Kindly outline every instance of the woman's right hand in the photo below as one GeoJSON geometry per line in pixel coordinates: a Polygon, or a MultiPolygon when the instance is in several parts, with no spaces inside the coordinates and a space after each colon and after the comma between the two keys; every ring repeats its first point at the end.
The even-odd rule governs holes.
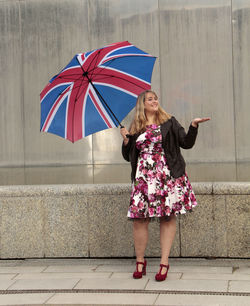
{"type": "Polygon", "coordinates": [[[129,133],[125,127],[121,128],[120,129],[120,134],[122,135],[124,142],[124,143],[126,146],[129,141],[129,138],[128,138],[125,136],[129,134],[129,133]]]}

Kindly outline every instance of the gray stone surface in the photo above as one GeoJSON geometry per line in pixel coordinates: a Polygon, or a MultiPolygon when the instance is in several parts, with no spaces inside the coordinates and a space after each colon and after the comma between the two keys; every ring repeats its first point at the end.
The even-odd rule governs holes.
{"type": "Polygon", "coordinates": [[[213,193],[213,183],[211,182],[193,182],[192,185],[193,190],[195,194],[199,195],[204,194],[208,195],[213,193]]]}
{"type": "MultiPolygon", "coordinates": [[[[133,223],[127,220],[127,212],[131,188],[130,184],[100,184],[96,185],[54,185],[32,186],[0,186],[0,254],[1,258],[78,257],[131,257],[135,256],[132,231],[133,223]]],[[[250,199],[248,193],[249,184],[245,183],[246,191],[244,189],[244,183],[234,183],[233,185],[238,194],[226,194],[223,188],[229,192],[229,184],[209,183],[197,183],[193,185],[198,204],[191,213],[177,217],[177,231],[170,255],[174,257],[183,256],[200,257],[234,257],[245,258],[249,257],[249,203],[250,199]],[[216,194],[210,193],[217,185],[216,194]]],[[[160,257],[159,222],[150,222],[149,227],[149,241],[146,253],[148,257],[160,257]]]]}
{"type": "Polygon", "coordinates": [[[213,185],[213,192],[214,194],[237,195],[242,195],[244,194],[249,195],[250,193],[250,182],[246,182],[214,182],[213,185]]]}
{"type": "Polygon", "coordinates": [[[0,296],[0,305],[29,305],[46,303],[46,305],[59,304],[68,304],[72,305],[80,304],[97,305],[106,304],[118,305],[122,304],[137,305],[218,305],[248,305],[245,300],[250,296],[229,296],[228,293],[249,294],[249,280],[245,277],[249,275],[249,261],[245,259],[224,259],[170,258],[170,269],[166,282],[156,283],[154,277],[158,267],[159,258],[148,258],[147,274],[141,280],[133,280],[132,275],[135,265],[135,259],[63,259],[26,259],[24,264],[20,261],[13,267],[10,260],[4,262],[9,264],[0,268],[0,275],[6,275],[6,269],[15,270],[16,276],[11,279],[1,279],[0,286],[5,294],[0,296]],[[38,294],[33,292],[32,294],[17,291],[13,294],[6,290],[15,288],[17,290],[36,290],[43,289],[51,290],[45,301],[37,300],[38,294]],[[167,290],[186,291],[190,294],[168,294],[167,290]],[[63,289],[73,289],[78,290],[83,289],[84,293],[71,292],[66,294],[63,289]],[[137,289],[139,293],[125,292],[129,289],[137,289]],[[101,292],[88,292],[88,290],[104,290],[101,292]],[[230,278],[237,273],[237,279],[230,278]],[[197,290],[205,291],[207,293],[198,293],[197,290]],[[152,295],[151,289],[156,290],[152,295]],[[41,266],[34,267],[34,263],[41,266]],[[182,279],[185,274],[188,278],[182,279]],[[216,294],[219,290],[221,295],[216,294]],[[55,289],[60,290],[55,293],[55,289]]]}
{"type": "Polygon", "coordinates": [[[225,292],[227,289],[228,285],[228,281],[222,280],[185,280],[179,279],[181,280],[170,280],[163,282],[157,282],[154,280],[150,280],[146,288],[148,290],[165,290],[184,291],[206,291],[225,292]]]}
{"type": "Polygon", "coordinates": [[[188,214],[181,219],[181,256],[186,256],[205,257],[209,256],[222,257],[227,257],[227,230],[226,215],[225,196],[197,195],[197,200],[198,204],[192,213],[188,214]]]}
{"type": "Polygon", "coordinates": [[[89,239],[89,257],[129,257],[134,256],[134,252],[132,232],[132,222],[126,219],[129,202],[129,193],[119,194],[113,195],[89,196],[87,198],[88,205],[89,239]]]}
{"type": "Polygon", "coordinates": [[[227,234],[228,256],[233,257],[250,258],[250,217],[249,219],[250,213],[250,195],[232,195],[230,196],[226,196],[227,214],[227,226],[228,230],[227,234]]]}
{"type": "Polygon", "coordinates": [[[245,292],[250,293],[250,281],[236,280],[232,280],[231,282],[230,280],[229,287],[229,292],[245,292]]]}
{"type": "Polygon", "coordinates": [[[154,305],[170,306],[177,305],[188,306],[186,305],[199,306],[209,306],[213,305],[228,306],[249,306],[249,297],[245,296],[227,296],[209,295],[203,296],[205,295],[179,294],[160,294],[156,301],[154,305]]]}
{"type": "Polygon", "coordinates": [[[1,258],[17,258],[40,257],[44,257],[44,243],[45,245],[43,228],[44,224],[43,205],[44,203],[42,197],[6,197],[0,199],[1,217],[0,250],[1,258]]]}
{"type": "Polygon", "coordinates": [[[15,294],[11,295],[3,294],[0,295],[0,305],[5,305],[3,306],[9,305],[13,306],[14,305],[24,305],[28,306],[37,305],[39,306],[45,304],[48,299],[54,296],[54,293],[31,293],[29,294],[15,294]]]}
{"type": "Polygon", "coordinates": [[[45,244],[44,257],[89,257],[88,246],[88,233],[89,225],[87,201],[85,197],[74,195],[76,196],[46,197],[44,200],[44,238],[45,244]]]}

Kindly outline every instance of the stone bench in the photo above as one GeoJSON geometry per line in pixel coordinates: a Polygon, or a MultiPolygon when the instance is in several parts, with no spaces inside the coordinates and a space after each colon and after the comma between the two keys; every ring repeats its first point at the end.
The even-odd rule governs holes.
{"type": "MultiPolygon", "coordinates": [[[[44,185],[0,186],[0,258],[21,258],[66,257],[131,257],[135,256],[132,234],[132,222],[128,221],[126,216],[129,203],[130,189],[130,184],[103,184],[101,185],[44,185]]],[[[171,257],[211,257],[244,258],[249,257],[249,224],[250,182],[200,182],[191,184],[197,197],[198,205],[191,213],[178,217],[176,237],[171,252],[171,257]]],[[[160,257],[159,232],[159,222],[151,222],[150,227],[150,234],[146,257],[160,257]]]]}

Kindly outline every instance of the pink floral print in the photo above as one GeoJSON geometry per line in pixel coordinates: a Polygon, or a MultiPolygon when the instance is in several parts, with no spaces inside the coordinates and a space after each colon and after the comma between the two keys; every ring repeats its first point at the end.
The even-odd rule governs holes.
{"type": "Polygon", "coordinates": [[[162,148],[162,138],[160,128],[161,127],[154,124],[147,126],[146,131],[137,138],[136,145],[140,152],[138,160],[135,182],[133,183],[132,188],[130,204],[128,212],[128,217],[132,219],[138,218],[157,217],[162,217],[169,216],[172,214],[184,214],[189,211],[197,205],[196,199],[187,175],[186,174],[176,179],[171,176],[167,163],[167,159],[162,148]]]}

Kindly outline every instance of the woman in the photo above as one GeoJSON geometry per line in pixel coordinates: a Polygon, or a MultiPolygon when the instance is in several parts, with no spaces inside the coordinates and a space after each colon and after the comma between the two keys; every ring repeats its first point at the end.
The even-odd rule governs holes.
{"type": "Polygon", "coordinates": [[[157,95],[152,91],[146,91],[141,93],[138,97],[136,105],[134,118],[128,132],[125,128],[121,128],[121,134],[123,138],[122,152],[124,159],[131,162],[132,171],[131,175],[132,183],[132,190],[128,216],[133,221],[133,232],[136,256],[136,270],[133,274],[133,278],[140,278],[146,274],[146,267],[147,263],[144,257],[148,239],[148,225],[150,220],[157,217],[160,221],[160,232],[161,258],[160,269],[155,276],[156,281],[162,281],[166,279],[169,268],[168,260],[171,247],[175,236],[176,228],[176,215],[180,213],[183,214],[195,207],[197,204],[192,188],[185,170],[185,162],[180,151],[180,147],[187,149],[192,148],[195,142],[199,123],[209,120],[211,118],[197,118],[193,119],[187,134],[184,129],[175,118],[167,113],[160,107],[157,95]]]}

